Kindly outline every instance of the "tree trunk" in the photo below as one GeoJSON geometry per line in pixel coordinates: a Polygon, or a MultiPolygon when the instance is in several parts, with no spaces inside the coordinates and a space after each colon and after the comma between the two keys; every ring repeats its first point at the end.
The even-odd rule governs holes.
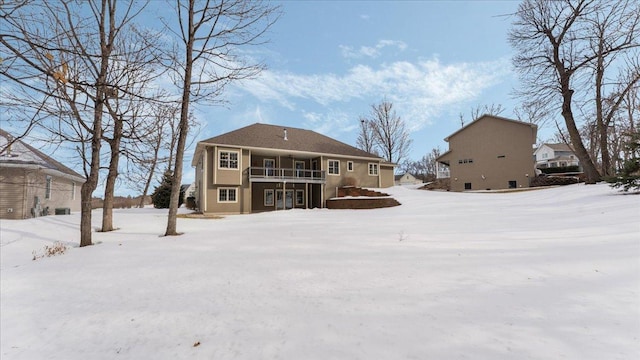
{"type": "Polygon", "coordinates": [[[105,186],[102,223],[102,232],[114,231],[113,222],[113,209],[115,185],[118,174],[119,159],[120,155],[119,151],[121,142],[123,123],[121,119],[114,119],[114,133],[113,138],[109,142],[111,154],[109,168],[105,186]]]}
{"type": "Polygon", "coordinates": [[[569,87],[569,82],[568,78],[561,81],[562,94],[563,98],[562,111],[562,115],[565,120],[566,126],[573,146],[576,154],[581,163],[586,179],[586,184],[594,184],[602,179],[601,178],[590,156],[583,143],[574,119],[571,107],[571,102],[573,91],[569,87]]]}
{"type": "MultiPolygon", "coordinates": [[[[91,154],[90,169],[88,177],[86,181],[81,188],[81,216],[80,233],[81,231],[80,247],[92,245],[92,205],[92,195],[97,186],[99,176],[102,127],[103,89],[98,87],[96,93],[96,100],[94,112],[93,134],[91,141],[91,154]]],[[[104,64],[105,72],[100,76],[106,75],[106,64],[104,64]]]]}
{"type": "Polygon", "coordinates": [[[175,167],[173,173],[171,196],[169,210],[167,226],[165,236],[170,236],[179,235],[177,231],[177,214],[182,176],[182,171],[184,154],[184,150],[188,130],[189,114],[189,107],[191,87],[191,80],[193,64],[193,52],[195,32],[193,20],[194,16],[194,0],[189,0],[188,40],[186,44],[186,57],[181,112],[179,126],[178,142],[175,157],[175,167]]]}

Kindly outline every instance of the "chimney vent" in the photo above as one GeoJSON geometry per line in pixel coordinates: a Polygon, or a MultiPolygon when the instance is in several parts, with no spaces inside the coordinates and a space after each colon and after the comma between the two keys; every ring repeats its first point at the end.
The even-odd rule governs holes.
{"type": "Polygon", "coordinates": [[[287,141],[288,141],[287,133],[287,129],[285,127],[284,132],[284,140],[287,141]]]}

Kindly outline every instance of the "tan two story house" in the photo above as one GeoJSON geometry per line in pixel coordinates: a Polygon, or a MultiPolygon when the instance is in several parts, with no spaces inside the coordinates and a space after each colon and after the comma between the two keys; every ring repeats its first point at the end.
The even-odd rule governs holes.
{"type": "Polygon", "coordinates": [[[537,126],[533,124],[490,115],[484,115],[445,138],[449,145],[449,150],[435,160],[449,168],[450,188],[453,191],[478,190],[488,190],[529,187],[529,179],[535,175],[534,159],[532,152],[537,136],[537,126]]]}
{"type": "Polygon", "coordinates": [[[252,125],[202,141],[197,144],[192,163],[196,170],[196,185],[195,194],[197,206],[203,213],[238,214],[297,208],[324,208],[327,200],[337,195],[337,188],[343,186],[357,186],[373,188],[389,187],[394,185],[394,165],[379,157],[310,130],[256,123],[252,125]]]}

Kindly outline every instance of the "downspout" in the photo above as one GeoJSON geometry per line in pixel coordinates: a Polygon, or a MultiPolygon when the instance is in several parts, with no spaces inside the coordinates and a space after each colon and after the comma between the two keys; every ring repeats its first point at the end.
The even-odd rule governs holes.
{"type": "Polygon", "coordinates": [[[26,219],[27,213],[26,214],[27,204],[27,184],[28,170],[24,169],[23,191],[23,198],[22,215],[22,219],[26,219]]]}
{"type": "Polygon", "coordinates": [[[208,209],[207,208],[207,194],[209,185],[208,180],[208,168],[207,164],[209,163],[208,160],[208,150],[206,146],[205,147],[203,157],[203,165],[202,163],[203,175],[202,184],[204,184],[200,190],[202,195],[203,203],[202,209],[203,213],[206,213],[208,209]]]}

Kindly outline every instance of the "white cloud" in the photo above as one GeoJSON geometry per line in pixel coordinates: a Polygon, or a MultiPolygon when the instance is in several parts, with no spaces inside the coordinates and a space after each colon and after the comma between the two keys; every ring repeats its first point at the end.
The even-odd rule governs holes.
{"type": "Polygon", "coordinates": [[[372,46],[361,46],[357,51],[351,46],[343,45],[339,45],[342,55],[346,58],[364,58],[362,57],[376,58],[381,55],[382,50],[387,47],[394,47],[403,52],[407,47],[406,43],[401,41],[393,40],[380,40],[376,45],[372,46]]]}
{"type": "MultiPolygon", "coordinates": [[[[293,111],[299,101],[311,101],[323,106],[335,108],[337,103],[345,103],[355,100],[378,101],[384,96],[393,102],[398,112],[413,130],[417,130],[430,123],[430,119],[447,108],[477,98],[483,91],[496,84],[509,74],[508,59],[479,63],[461,63],[443,64],[437,58],[415,62],[400,61],[381,65],[375,68],[367,65],[358,65],[351,68],[344,75],[324,74],[298,75],[287,72],[265,71],[261,77],[244,83],[243,89],[264,102],[275,102],[293,111]]],[[[324,121],[330,118],[326,115],[324,121]]]]}
{"type": "Polygon", "coordinates": [[[305,112],[302,114],[305,121],[304,127],[314,131],[331,137],[335,137],[337,133],[346,133],[353,132],[357,127],[349,114],[345,112],[333,109],[327,113],[305,112]]]}

